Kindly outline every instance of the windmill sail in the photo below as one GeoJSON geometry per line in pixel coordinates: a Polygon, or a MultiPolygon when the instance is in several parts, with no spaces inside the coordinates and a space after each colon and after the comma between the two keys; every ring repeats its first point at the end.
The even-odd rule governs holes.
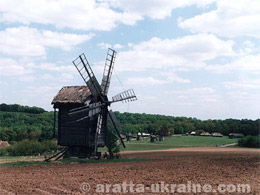
{"type": "Polygon", "coordinates": [[[103,118],[102,114],[99,114],[98,116],[97,125],[95,137],[95,147],[94,152],[97,153],[98,141],[99,135],[101,131],[103,118]]]}
{"type": "Polygon", "coordinates": [[[97,102],[97,103],[90,104],[89,109],[89,117],[93,116],[100,113],[101,111],[101,106],[102,106],[101,102],[97,102]]]}
{"type": "Polygon", "coordinates": [[[119,128],[118,130],[117,124],[118,124],[115,116],[112,110],[111,109],[108,113],[113,126],[116,131],[117,134],[120,140],[120,141],[124,148],[126,148],[126,147],[121,136],[120,135],[119,128]]]}
{"type": "Polygon", "coordinates": [[[100,107],[103,105],[106,105],[101,103],[102,102],[96,102],[98,103],[93,103],[88,106],[83,106],[75,109],[71,109],[68,114],[68,115],[72,115],[79,114],[79,113],[89,111],[89,115],[88,113],[89,117],[90,117],[99,113],[100,113],[101,109],[100,107]]]}
{"type": "Polygon", "coordinates": [[[128,90],[127,90],[118,94],[117,95],[112,97],[112,102],[116,102],[120,101],[125,102],[129,101],[133,101],[137,100],[137,98],[133,90],[134,89],[130,89],[128,90]]]}
{"type": "Polygon", "coordinates": [[[112,73],[114,66],[115,59],[116,55],[116,52],[110,48],[109,47],[107,54],[105,65],[104,69],[102,82],[101,85],[102,93],[103,95],[107,95],[109,87],[112,74],[112,73]]]}
{"type": "Polygon", "coordinates": [[[91,92],[94,97],[96,97],[101,94],[101,88],[90,66],[84,54],[81,54],[80,56],[73,61],[73,63],[76,68],[87,85],[91,92]]]}

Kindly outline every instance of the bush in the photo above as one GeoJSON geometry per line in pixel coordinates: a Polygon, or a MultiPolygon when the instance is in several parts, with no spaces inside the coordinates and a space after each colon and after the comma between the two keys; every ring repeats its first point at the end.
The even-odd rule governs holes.
{"type": "Polygon", "coordinates": [[[0,156],[7,156],[8,155],[7,148],[0,148],[0,156]]]}
{"type": "Polygon", "coordinates": [[[115,134],[114,130],[111,124],[112,123],[108,123],[108,126],[106,134],[106,146],[108,150],[109,156],[110,159],[119,158],[120,158],[119,151],[120,153],[120,146],[118,142],[119,139],[118,138],[115,134]]]}
{"type": "Polygon", "coordinates": [[[260,142],[259,135],[257,136],[247,136],[243,138],[242,138],[238,141],[238,145],[240,146],[247,147],[256,148],[260,148],[260,142]]]}
{"type": "Polygon", "coordinates": [[[15,156],[22,156],[35,155],[42,154],[48,152],[56,152],[58,148],[58,147],[55,141],[47,140],[42,142],[26,140],[23,140],[23,141],[15,143],[7,148],[3,149],[0,150],[0,155],[2,156],[6,155],[15,156]]]}

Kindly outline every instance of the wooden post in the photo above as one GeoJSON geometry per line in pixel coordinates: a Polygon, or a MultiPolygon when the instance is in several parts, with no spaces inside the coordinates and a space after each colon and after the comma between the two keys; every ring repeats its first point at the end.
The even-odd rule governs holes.
{"type": "Polygon", "coordinates": [[[55,133],[56,127],[56,109],[54,106],[54,117],[53,130],[53,138],[57,137],[56,136],[56,131],[55,133]]]}

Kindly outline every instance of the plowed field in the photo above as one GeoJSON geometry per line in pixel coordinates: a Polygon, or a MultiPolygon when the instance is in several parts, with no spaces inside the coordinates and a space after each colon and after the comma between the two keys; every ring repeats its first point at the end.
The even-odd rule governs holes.
{"type": "MultiPolygon", "coordinates": [[[[211,185],[214,190],[218,189],[218,186],[223,184],[228,186],[224,194],[226,194],[235,187],[238,189],[237,184],[246,184],[250,185],[250,194],[260,194],[259,182],[260,180],[260,150],[256,149],[226,148],[201,148],[184,148],[161,151],[131,152],[123,152],[122,158],[152,158],[152,161],[129,162],[106,163],[84,164],[80,163],[64,164],[37,165],[4,167],[0,168],[0,194],[95,194],[102,191],[102,187],[106,187],[103,192],[110,194],[132,194],[130,187],[126,188],[127,192],[123,189],[124,183],[130,186],[131,182],[136,186],[132,189],[141,192],[137,194],[152,194],[152,190],[158,194],[171,194],[178,192],[183,195],[186,189],[187,194],[192,194],[188,186],[195,184],[203,185],[207,184],[211,185]],[[156,184],[161,188],[164,184],[164,189],[156,192],[156,184]],[[185,189],[180,187],[181,184],[186,185],[185,189]],[[176,185],[174,191],[172,191],[174,186],[172,184],[176,185]],[[142,186],[145,188],[142,193],[142,186]],[[137,187],[136,184],[142,184],[137,187]]],[[[238,194],[237,191],[229,194],[238,194]]],[[[205,192],[200,193],[205,195],[205,192]]]]}

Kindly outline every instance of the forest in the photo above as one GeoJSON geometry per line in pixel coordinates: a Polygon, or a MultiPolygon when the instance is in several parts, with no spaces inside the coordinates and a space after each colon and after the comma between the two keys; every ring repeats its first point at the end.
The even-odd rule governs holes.
{"type": "MultiPolygon", "coordinates": [[[[115,112],[115,113],[123,134],[142,132],[146,133],[157,134],[162,131],[167,132],[166,135],[179,134],[183,134],[187,132],[196,131],[218,132],[227,135],[230,133],[242,133],[245,135],[258,135],[260,132],[260,119],[255,120],[245,119],[240,120],[236,119],[214,120],[202,120],[195,118],[170,116],[160,115],[132,113],[125,113],[115,112]]],[[[25,139],[43,141],[53,139],[53,125],[54,121],[53,112],[48,112],[41,108],[37,107],[32,107],[15,104],[12,105],[2,104],[0,106],[0,140],[12,142],[13,141],[20,141],[25,139]]],[[[56,126],[56,136],[57,134],[57,124],[56,126]]]]}

